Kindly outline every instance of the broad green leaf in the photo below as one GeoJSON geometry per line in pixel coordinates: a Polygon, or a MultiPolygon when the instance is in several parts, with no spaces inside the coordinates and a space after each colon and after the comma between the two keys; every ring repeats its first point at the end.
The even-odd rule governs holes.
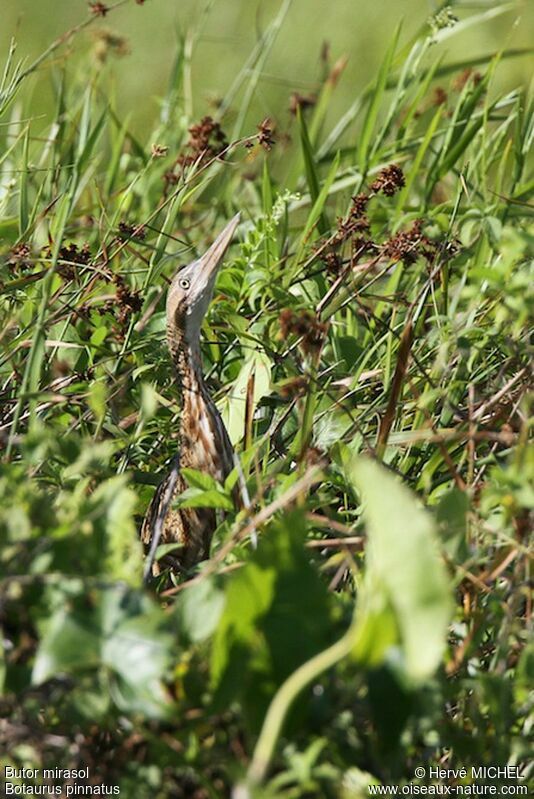
{"type": "Polygon", "coordinates": [[[158,560],[168,554],[172,552],[177,552],[183,548],[183,544],[179,542],[170,542],[172,543],[161,544],[157,547],[156,551],[155,560],[158,560]]]}
{"type": "Polygon", "coordinates": [[[219,683],[231,661],[232,648],[239,643],[251,645],[257,637],[256,621],[267,612],[273,600],[276,577],[275,567],[262,568],[255,563],[251,563],[230,581],[225,592],[225,603],[223,615],[216,635],[212,652],[211,670],[214,686],[219,683]]]}
{"type": "Polygon", "coordinates": [[[165,716],[170,708],[170,701],[162,681],[169,667],[173,642],[161,609],[145,596],[118,587],[104,589],[88,596],[69,597],[67,607],[60,607],[47,622],[36,655],[32,677],[33,684],[38,685],[59,674],[81,674],[104,669],[109,671],[113,677],[110,687],[114,701],[121,709],[156,717],[165,716]]]}
{"type": "Polygon", "coordinates": [[[141,418],[144,423],[151,420],[155,415],[159,404],[158,395],[153,386],[148,383],[143,383],[141,387],[141,418]]]}
{"type": "MultiPolygon", "coordinates": [[[[366,458],[358,458],[349,468],[349,477],[360,492],[364,505],[363,511],[368,535],[366,575],[362,613],[359,620],[360,632],[359,646],[363,648],[373,609],[391,607],[395,618],[406,677],[415,683],[425,680],[435,671],[443,654],[451,611],[451,594],[448,577],[439,553],[435,525],[429,513],[421,507],[416,497],[395,477],[383,467],[366,458]]],[[[371,651],[366,647],[366,658],[371,651]]],[[[376,625],[377,634],[380,625],[376,625]]]]}
{"type": "Polygon", "coordinates": [[[205,490],[220,490],[220,486],[216,480],[208,473],[186,467],[182,467],[180,471],[190,487],[205,490]]]}
{"type": "Polygon", "coordinates": [[[246,409],[247,389],[250,377],[254,374],[254,389],[252,403],[252,413],[263,396],[269,395],[271,376],[271,361],[263,352],[254,351],[250,357],[244,364],[237,378],[229,388],[227,395],[220,405],[221,414],[229,435],[231,442],[235,445],[240,441],[244,434],[244,429],[246,409]]]}
{"type": "Polygon", "coordinates": [[[102,422],[105,418],[107,407],[107,400],[108,394],[106,384],[102,379],[98,381],[94,381],[90,386],[88,400],[88,404],[95,417],[98,422],[102,422]]]}
{"type": "Polygon", "coordinates": [[[211,658],[212,685],[217,689],[218,702],[223,705],[239,697],[243,701],[249,721],[254,728],[259,724],[264,710],[275,690],[294,669],[331,642],[336,633],[332,620],[330,598],[326,587],[312,563],[304,546],[306,527],[302,514],[293,513],[270,525],[261,538],[258,549],[245,566],[230,575],[225,586],[225,606],[214,637],[211,658]]]}
{"type": "Polygon", "coordinates": [[[136,585],[139,581],[142,570],[142,547],[137,533],[133,515],[136,507],[137,501],[136,495],[127,485],[127,480],[123,474],[106,481],[99,486],[91,497],[91,503],[94,508],[103,512],[102,519],[104,525],[105,545],[105,569],[114,580],[121,580],[136,585]]]}
{"type": "Polygon", "coordinates": [[[468,557],[467,534],[467,522],[470,503],[468,494],[455,487],[442,496],[436,509],[436,517],[443,540],[449,556],[459,559],[464,559],[468,557]]]}
{"type": "Polygon", "coordinates": [[[192,487],[182,492],[173,503],[173,507],[182,508],[193,508],[198,507],[213,508],[217,508],[229,511],[233,510],[234,506],[232,500],[224,493],[222,489],[211,489],[205,490],[192,487]]]}
{"type": "Polygon", "coordinates": [[[76,614],[66,608],[57,612],[49,621],[45,634],[41,640],[35,661],[32,676],[33,684],[39,684],[61,673],[72,673],[78,670],[96,668],[100,661],[100,641],[99,630],[94,628],[91,614],[76,614]]]}
{"type": "Polygon", "coordinates": [[[379,583],[373,585],[370,573],[367,577],[366,590],[361,593],[358,600],[357,611],[358,634],[353,652],[355,659],[369,669],[377,668],[384,663],[391,649],[397,645],[399,640],[399,629],[393,607],[379,583]]]}
{"type": "Polygon", "coordinates": [[[213,578],[208,577],[186,589],[180,593],[177,606],[177,613],[181,628],[188,636],[191,641],[196,642],[202,641],[209,637],[215,632],[225,605],[225,595],[213,578]]]}
{"type": "Polygon", "coordinates": [[[90,340],[92,344],[98,347],[105,341],[108,336],[109,332],[106,326],[102,325],[102,326],[96,328],[92,334],[90,340]]]}

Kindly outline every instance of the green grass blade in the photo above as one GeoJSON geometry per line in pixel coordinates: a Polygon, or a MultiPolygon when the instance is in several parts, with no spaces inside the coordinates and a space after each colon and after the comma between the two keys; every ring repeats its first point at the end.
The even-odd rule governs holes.
{"type": "Polygon", "coordinates": [[[28,127],[24,136],[20,181],[19,198],[19,232],[21,239],[28,227],[29,218],[28,199],[28,188],[29,172],[28,167],[29,129],[28,127]]]}
{"type": "Polygon", "coordinates": [[[252,58],[251,68],[238,77],[222,107],[224,110],[230,103],[230,99],[235,93],[240,84],[245,81],[248,73],[248,81],[246,85],[243,98],[240,104],[237,117],[232,134],[232,139],[236,141],[242,134],[248,112],[265,64],[282,26],[284,20],[289,10],[293,0],[284,0],[278,13],[271,23],[255,49],[252,58]]]}
{"type": "Polygon", "coordinates": [[[371,141],[376,124],[379,112],[387,86],[388,79],[397,47],[401,26],[399,25],[387,50],[379,71],[376,82],[372,91],[369,104],[364,121],[358,144],[358,161],[361,169],[364,175],[367,171],[370,151],[371,141]]]}
{"type": "Polygon", "coordinates": [[[428,127],[424,137],[419,147],[411,167],[405,174],[405,186],[399,193],[396,206],[397,215],[402,211],[410,194],[413,185],[420,172],[421,167],[426,154],[431,144],[443,115],[443,111],[442,107],[438,107],[428,127]]]}
{"type": "MultiPolygon", "coordinates": [[[[325,234],[329,228],[329,223],[324,211],[324,204],[335,175],[331,169],[329,175],[330,182],[324,196],[324,200],[318,201],[321,194],[320,185],[320,180],[311,142],[309,136],[306,121],[299,107],[297,114],[300,132],[300,138],[307,182],[313,208],[319,208],[317,224],[320,233],[325,234]]],[[[340,163],[337,155],[334,163],[340,163]]]]}
{"type": "MultiPolygon", "coordinates": [[[[339,154],[337,154],[332,164],[321,189],[314,203],[304,226],[301,238],[301,247],[303,247],[309,236],[313,228],[322,218],[324,223],[329,224],[324,213],[324,208],[330,192],[331,187],[338,172],[340,160],[339,154]]],[[[297,258],[297,262],[301,259],[297,258]]]]}

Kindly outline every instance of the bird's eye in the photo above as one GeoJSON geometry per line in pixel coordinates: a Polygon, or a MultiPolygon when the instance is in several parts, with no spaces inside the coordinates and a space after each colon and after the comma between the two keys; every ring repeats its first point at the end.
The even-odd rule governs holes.
{"type": "Polygon", "coordinates": [[[179,285],[181,289],[186,290],[190,289],[190,280],[186,278],[181,278],[179,281],[179,285]]]}

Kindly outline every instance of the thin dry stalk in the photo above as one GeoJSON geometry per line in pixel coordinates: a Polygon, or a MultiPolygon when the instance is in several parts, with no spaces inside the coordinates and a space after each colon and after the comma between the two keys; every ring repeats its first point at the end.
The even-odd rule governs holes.
{"type": "Polygon", "coordinates": [[[410,319],[405,326],[401,337],[395,371],[392,382],[390,394],[385,412],[381,420],[378,433],[376,451],[379,458],[383,457],[396,414],[398,402],[400,397],[408,366],[413,337],[413,325],[410,319]]]}

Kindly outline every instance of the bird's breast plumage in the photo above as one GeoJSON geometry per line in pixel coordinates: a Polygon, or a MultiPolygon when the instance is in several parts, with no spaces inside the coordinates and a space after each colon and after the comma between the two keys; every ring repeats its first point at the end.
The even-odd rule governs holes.
{"type": "MultiPolygon", "coordinates": [[[[222,484],[233,468],[234,453],[225,427],[218,410],[201,383],[196,383],[185,392],[180,422],[179,445],[179,467],[192,469],[207,474],[222,484]]],[[[162,567],[177,571],[189,568],[196,563],[208,557],[212,536],[217,524],[216,514],[214,508],[172,508],[172,502],[165,515],[160,543],[165,544],[177,543],[178,547],[154,564],[154,574],[160,573],[162,567]]],[[[142,531],[143,541],[148,548],[153,535],[155,522],[161,507],[172,472],[171,471],[158,487],[146,516],[142,531]]],[[[173,501],[187,488],[187,483],[180,473],[173,494],[173,501]]]]}

